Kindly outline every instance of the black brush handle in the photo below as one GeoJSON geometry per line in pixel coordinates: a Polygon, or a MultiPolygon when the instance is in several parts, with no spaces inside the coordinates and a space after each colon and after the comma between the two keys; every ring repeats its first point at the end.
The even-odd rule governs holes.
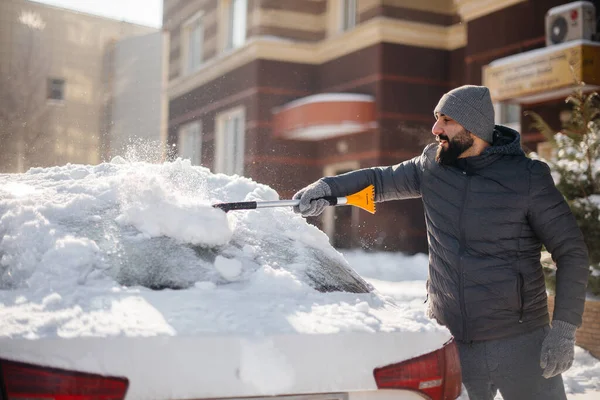
{"type": "Polygon", "coordinates": [[[338,203],[338,198],[334,196],[325,196],[318,199],[324,199],[329,202],[330,205],[333,206],[337,205],[338,203]]]}
{"type": "Polygon", "coordinates": [[[221,203],[212,205],[213,207],[218,208],[226,212],[233,210],[245,210],[256,209],[257,207],[257,202],[255,201],[252,201],[248,202],[243,202],[225,203],[221,203]]]}

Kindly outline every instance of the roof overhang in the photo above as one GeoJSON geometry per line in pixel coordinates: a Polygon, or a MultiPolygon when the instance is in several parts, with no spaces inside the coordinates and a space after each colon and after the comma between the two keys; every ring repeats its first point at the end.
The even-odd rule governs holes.
{"type": "Polygon", "coordinates": [[[525,1],[527,0],[453,0],[454,6],[464,22],[467,22],[490,14],[506,8],[525,1]]]}
{"type": "Polygon", "coordinates": [[[374,97],[368,95],[348,93],[325,93],[305,97],[293,101],[273,110],[273,133],[275,137],[284,139],[305,140],[321,140],[339,136],[368,131],[377,127],[374,97]]]}
{"type": "Polygon", "coordinates": [[[577,40],[530,51],[496,60],[483,68],[483,84],[489,88],[493,100],[519,103],[523,104],[547,101],[566,97],[578,86],[578,82],[584,82],[583,90],[588,91],[600,89],[600,42],[577,40]]]}

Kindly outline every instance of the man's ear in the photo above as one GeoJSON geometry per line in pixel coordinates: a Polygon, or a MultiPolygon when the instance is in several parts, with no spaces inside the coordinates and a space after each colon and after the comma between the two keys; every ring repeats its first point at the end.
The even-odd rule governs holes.
{"type": "Polygon", "coordinates": [[[470,135],[470,136],[473,141],[476,142],[479,140],[483,140],[476,135],[469,131],[466,132],[470,135]]]}

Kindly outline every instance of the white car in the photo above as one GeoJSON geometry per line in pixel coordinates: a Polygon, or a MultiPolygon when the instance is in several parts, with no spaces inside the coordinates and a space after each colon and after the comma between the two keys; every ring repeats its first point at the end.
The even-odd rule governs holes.
{"type": "Polygon", "coordinates": [[[381,399],[456,399],[461,393],[461,371],[456,347],[448,330],[428,320],[422,311],[400,307],[372,289],[329,244],[326,235],[287,208],[224,212],[210,206],[215,202],[245,200],[277,200],[276,191],[245,178],[216,174],[183,160],[157,165],[116,160],[95,166],[72,165],[32,170],[24,174],[0,175],[0,399],[300,399],[304,400],[381,399]]]}

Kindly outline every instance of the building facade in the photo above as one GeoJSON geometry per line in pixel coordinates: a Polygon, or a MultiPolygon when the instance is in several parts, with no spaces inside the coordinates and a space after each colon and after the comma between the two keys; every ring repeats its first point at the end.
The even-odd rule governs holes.
{"type": "MultiPolygon", "coordinates": [[[[32,167],[43,167],[73,163],[96,164],[105,157],[109,148],[109,134],[112,124],[115,65],[115,46],[124,38],[160,32],[155,28],[133,24],[25,0],[1,0],[0,5],[0,134],[2,141],[0,152],[0,172],[22,172],[32,167]]],[[[161,66],[161,49],[156,50],[156,62],[161,66]]],[[[139,71],[129,71],[131,80],[139,71]]],[[[152,80],[160,82],[161,78],[158,74],[152,80]]],[[[160,90],[156,95],[160,103],[160,90]]],[[[137,55],[130,53],[130,60],[137,55]]]]}
{"type": "Polygon", "coordinates": [[[152,162],[162,162],[164,155],[163,139],[165,135],[164,125],[166,112],[163,105],[164,75],[166,68],[163,63],[164,34],[158,29],[156,32],[128,37],[116,42],[113,49],[113,83],[110,88],[110,105],[111,109],[109,135],[106,145],[106,159],[111,159],[116,156],[152,162]]]}
{"type": "MultiPolygon", "coordinates": [[[[419,154],[427,143],[432,142],[433,109],[444,92],[463,84],[483,84],[485,67],[499,59],[545,46],[545,15],[548,9],[567,2],[552,0],[164,0],[163,29],[168,36],[168,143],[176,146],[180,155],[216,172],[244,175],[274,188],[282,198],[290,198],[298,189],[323,176],[371,166],[395,164],[419,154]]],[[[377,213],[372,215],[353,207],[329,207],[321,218],[310,220],[329,234],[334,246],[372,248],[425,253],[427,245],[422,207],[419,199],[378,204],[377,213]]],[[[504,100],[497,104],[497,121],[523,129],[523,146],[535,150],[542,139],[538,133],[529,132],[521,115],[521,104],[504,100]]],[[[527,104],[538,111],[555,110],[563,106],[564,96],[527,104]]]]}

